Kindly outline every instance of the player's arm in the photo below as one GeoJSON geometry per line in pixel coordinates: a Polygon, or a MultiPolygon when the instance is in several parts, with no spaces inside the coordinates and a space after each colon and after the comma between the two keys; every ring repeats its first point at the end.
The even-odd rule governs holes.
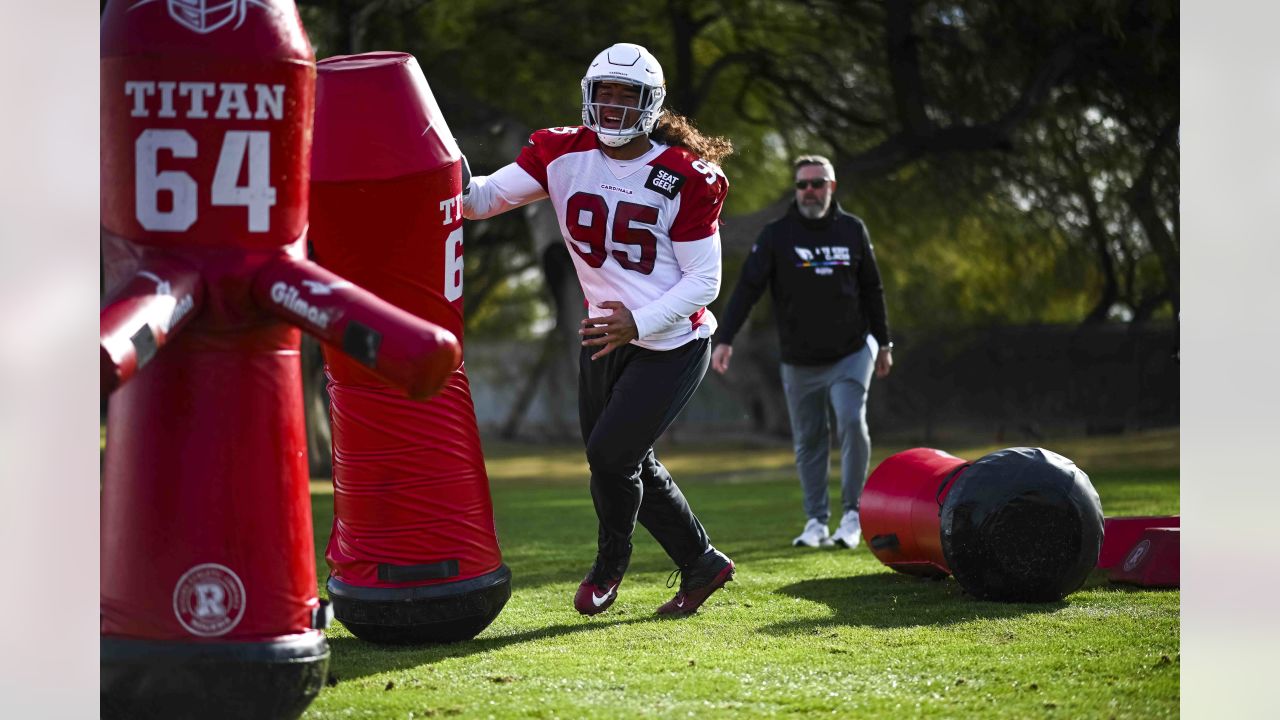
{"type": "Polygon", "coordinates": [[[729,369],[733,352],[732,344],[735,337],[745,322],[751,310],[765,290],[773,275],[773,252],[770,225],[762,231],[743,265],[738,282],[731,296],[724,315],[714,338],[715,342],[711,362],[713,369],[722,374],[726,373],[729,369]]]}
{"type": "Polygon", "coordinates": [[[572,141],[574,132],[565,132],[561,129],[545,129],[534,132],[513,163],[488,176],[475,177],[466,185],[463,195],[463,215],[469,219],[484,219],[527,204],[548,197],[547,167],[565,148],[566,139],[572,141]]]}
{"type": "Polygon", "coordinates": [[[671,329],[711,303],[718,295],[721,283],[722,265],[719,218],[728,189],[728,180],[718,166],[697,159],[690,166],[690,176],[680,189],[680,205],[669,231],[675,257],[681,272],[680,280],[655,301],[633,311],[639,340],[671,329]]]}
{"type": "Polygon", "coordinates": [[[892,353],[893,345],[890,337],[882,282],[868,230],[861,225],[862,258],[858,271],[861,302],[867,316],[872,336],[876,338],[879,348],[875,362],[876,377],[882,378],[888,375],[893,363],[892,353]]]}
{"type": "Polygon", "coordinates": [[[864,225],[861,229],[862,257],[858,269],[858,284],[861,303],[865,310],[869,323],[871,333],[882,348],[888,348],[891,340],[889,332],[882,280],[869,234],[864,225]]]}
{"type": "Polygon", "coordinates": [[[547,190],[518,163],[511,163],[490,175],[473,177],[463,197],[463,213],[465,218],[473,220],[484,219],[547,197],[547,190]]]}
{"type": "Polygon", "coordinates": [[[636,339],[643,339],[681,323],[689,323],[689,317],[709,304],[717,295],[720,283],[720,236],[716,233],[700,241],[676,243],[674,252],[683,275],[673,287],[653,302],[633,311],[617,300],[599,303],[598,307],[610,311],[608,315],[584,318],[579,334],[584,337],[583,346],[604,346],[590,358],[595,360],[636,339]]]}
{"type": "Polygon", "coordinates": [[[687,323],[691,316],[712,302],[717,296],[721,287],[722,270],[720,237],[718,231],[709,237],[699,240],[673,243],[674,254],[681,272],[680,280],[655,301],[633,310],[637,334],[640,340],[669,329],[680,323],[687,323]]]}
{"type": "Polygon", "coordinates": [[[755,304],[763,294],[773,274],[773,252],[770,225],[762,231],[743,265],[738,282],[731,296],[715,337],[718,344],[731,345],[734,338],[746,320],[755,304]]]}

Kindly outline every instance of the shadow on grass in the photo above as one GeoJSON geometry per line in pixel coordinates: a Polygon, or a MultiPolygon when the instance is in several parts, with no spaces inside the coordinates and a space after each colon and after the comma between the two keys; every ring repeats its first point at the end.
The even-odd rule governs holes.
{"type": "Polygon", "coordinates": [[[580,622],[559,624],[500,636],[482,637],[468,641],[448,644],[408,646],[379,645],[352,637],[328,638],[331,655],[329,670],[329,684],[390,671],[427,666],[446,660],[488,652],[523,643],[544,640],[555,637],[644,623],[669,622],[669,619],[657,616],[648,616],[620,620],[584,619],[580,622]]]}
{"type": "Polygon", "coordinates": [[[982,619],[999,619],[1054,612],[1068,606],[1066,601],[1046,603],[1002,603],[977,600],[966,594],[954,579],[930,580],[892,572],[808,580],[782,587],[776,592],[793,597],[827,605],[833,611],[834,617],[813,618],[777,623],[761,628],[765,633],[788,635],[836,625],[848,625],[878,628],[895,628],[950,625],[982,619]]]}
{"type": "Polygon", "coordinates": [[[1085,581],[1079,591],[1084,591],[1088,590],[1112,593],[1179,593],[1179,588],[1148,587],[1130,584],[1110,583],[1110,570],[1094,569],[1085,581]]]}

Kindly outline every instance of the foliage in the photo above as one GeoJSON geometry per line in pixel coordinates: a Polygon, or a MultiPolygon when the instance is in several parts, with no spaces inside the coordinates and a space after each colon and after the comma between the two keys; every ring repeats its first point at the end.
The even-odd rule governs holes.
{"type": "MultiPolygon", "coordinates": [[[[738,152],[725,164],[735,187],[727,205],[726,246],[730,255],[743,253],[758,225],[740,222],[745,238],[736,237],[732,217],[759,211],[787,193],[788,158],[802,151],[826,151],[836,160],[847,205],[870,221],[884,257],[907,263],[889,274],[890,305],[897,321],[908,324],[1102,320],[1119,304],[1125,316],[1146,319],[1165,300],[1176,302],[1176,147],[1165,130],[1177,117],[1177,8],[1169,2],[1061,3],[1048,10],[1038,2],[847,2],[763,0],[604,5],[567,1],[552,5],[494,0],[465,4],[384,0],[347,14],[366,44],[383,37],[418,56],[456,124],[515,122],[527,128],[576,122],[581,64],[607,43],[624,39],[646,44],[665,62],[673,107],[695,118],[705,131],[732,137],[738,152]],[[1137,187],[1145,163],[1154,164],[1146,186],[1137,187]],[[1146,237],[1173,228],[1172,241],[1146,237]]],[[[323,53],[334,33],[322,30],[317,46],[323,53]]],[[[315,3],[331,16],[339,2],[315,3]]]]}
{"type": "MultiPolygon", "coordinates": [[[[513,571],[513,598],[492,625],[472,641],[438,647],[386,648],[355,640],[340,624],[330,629],[331,681],[303,717],[642,717],[814,715],[1018,718],[1045,715],[1132,718],[1177,717],[1179,704],[1179,591],[1127,590],[1095,578],[1061,602],[1039,605],[978,602],[964,595],[954,580],[934,582],[892,573],[861,547],[853,551],[804,551],[788,545],[803,521],[790,448],[672,447],[659,451],[714,539],[739,565],[739,576],[692,618],[672,622],[652,617],[653,609],[671,595],[665,585],[670,563],[647,535],[638,533],[634,560],[614,609],[593,619],[581,618],[569,601],[594,552],[595,524],[581,449],[488,444],[486,456],[504,560],[513,571]]],[[[1177,432],[1051,444],[1088,470],[1109,514],[1178,513],[1177,432]]],[[[319,563],[332,517],[332,496],[313,496],[319,563]]],[[[976,458],[995,448],[944,448],[962,457],[976,458]]]]}
{"type": "MultiPolygon", "coordinates": [[[[726,205],[725,248],[730,259],[745,253],[763,221],[777,215],[788,194],[789,158],[801,152],[825,152],[835,159],[845,205],[868,220],[885,264],[892,319],[902,326],[928,327],[940,323],[1142,321],[1178,310],[1178,4],[1169,0],[1069,1],[1048,5],[1032,0],[664,0],[647,4],[513,0],[300,0],[300,11],[318,57],[391,49],[417,56],[448,119],[479,173],[510,161],[529,129],[579,122],[579,79],[586,61],[607,44],[624,40],[648,45],[665,64],[672,107],[696,120],[704,131],[731,137],[738,151],[724,164],[734,186],[726,205]]],[[[477,331],[550,313],[487,310],[490,302],[526,303],[545,296],[535,289],[513,294],[498,290],[540,263],[544,244],[532,241],[524,220],[485,221],[468,234],[468,328],[477,331]]]]}
{"type": "Polygon", "coordinates": [[[903,172],[888,182],[875,184],[858,195],[859,213],[868,222],[884,281],[891,322],[921,330],[995,324],[1066,323],[1076,322],[1087,311],[1088,292],[1096,281],[1086,259],[1054,225],[1040,226],[1018,221],[1004,221],[1011,212],[988,198],[968,203],[957,197],[952,184],[935,174],[903,172]],[[895,216],[892,196],[906,196],[938,211],[895,216]]]}

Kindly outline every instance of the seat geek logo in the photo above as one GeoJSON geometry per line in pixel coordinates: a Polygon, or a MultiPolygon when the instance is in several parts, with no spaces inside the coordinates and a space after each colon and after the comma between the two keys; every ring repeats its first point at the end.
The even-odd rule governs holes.
{"type": "Polygon", "coordinates": [[[655,165],[644,186],[670,199],[675,199],[685,181],[683,176],[671,170],[655,165]]]}

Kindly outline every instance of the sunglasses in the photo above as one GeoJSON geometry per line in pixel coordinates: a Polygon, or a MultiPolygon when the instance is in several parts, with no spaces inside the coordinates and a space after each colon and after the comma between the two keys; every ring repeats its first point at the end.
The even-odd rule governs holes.
{"type": "Polygon", "coordinates": [[[828,184],[828,179],[815,179],[813,180],[800,180],[795,182],[795,186],[797,190],[803,190],[807,188],[820,189],[824,188],[828,184]]]}

